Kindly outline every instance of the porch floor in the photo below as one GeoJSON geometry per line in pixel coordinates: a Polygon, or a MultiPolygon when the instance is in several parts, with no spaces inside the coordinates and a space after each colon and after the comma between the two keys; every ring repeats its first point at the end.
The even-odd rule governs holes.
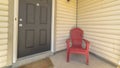
{"type": "Polygon", "coordinates": [[[75,55],[77,54],[71,55],[70,60],[70,62],[68,63],[66,63],[66,52],[64,51],[57,53],[54,55],[50,57],[53,63],[55,68],[116,68],[116,67],[110,64],[103,60],[98,58],[98,57],[95,56],[90,54],[90,58],[89,65],[86,65],[85,62],[85,57],[82,55],[75,55]]]}

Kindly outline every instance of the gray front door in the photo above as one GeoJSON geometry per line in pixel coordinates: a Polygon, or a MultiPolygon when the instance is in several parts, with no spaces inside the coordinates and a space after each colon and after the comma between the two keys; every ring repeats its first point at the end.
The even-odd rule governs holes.
{"type": "Polygon", "coordinates": [[[18,36],[18,58],[34,54],[39,53],[41,52],[50,50],[50,46],[51,34],[51,7],[52,9],[51,5],[52,1],[50,0],[19,0],[19,21],[18,28],[19,26],[18,30],[19,28],[18,33],[19,33],[18,36]]]}

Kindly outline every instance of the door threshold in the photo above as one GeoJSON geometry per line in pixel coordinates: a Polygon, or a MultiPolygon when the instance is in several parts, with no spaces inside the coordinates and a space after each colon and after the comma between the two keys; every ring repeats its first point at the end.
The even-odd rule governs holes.
{"type": "Polygon", "coordinates": [[[20,66],[34,62],[39,60],[50,56],[54,54],[50,51],[46,51],[46,52],[39,53],[32,55],[20,58],[16,61],[17,62],[13,64],[12,67],[12,68],[16,68],[20,66]]]}

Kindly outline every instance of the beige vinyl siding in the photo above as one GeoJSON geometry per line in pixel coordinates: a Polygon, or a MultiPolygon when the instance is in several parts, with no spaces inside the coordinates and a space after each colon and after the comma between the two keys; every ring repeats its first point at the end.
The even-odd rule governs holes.
{"type": "Polygon", "coordinates": [[[7,57],[8,43],[8,0],[0,0],[0,68],[7,65],[7,57]]]}
{"type": "Polygon", "coordinates": [[[70,0],[70,2],[67,2],[67,0],[56,0],[56,18],[55,16],[56,20],[55,23],[56,23],[56,27],[55,25],[56,31],[55,30],[56,37],[55,35],[56,43],[55,41],[56,46],[55,47],[56,51],[62,50],[66,48],[66,46],[65,42],[69,35],[69,32],[71,28],[75,27],[76,21],[76,0],[70,0]]]}
{"type": "Polygon", "coordinates": [[[118,64],[118,62],[120,59],[120,0],[78,0],[78,17],[77,22],[78,20],[78,26],[83,29],[85,34],[84,37],[90,41],[91,42],[91,46],[90,51],[116,64],[118,64]]]}

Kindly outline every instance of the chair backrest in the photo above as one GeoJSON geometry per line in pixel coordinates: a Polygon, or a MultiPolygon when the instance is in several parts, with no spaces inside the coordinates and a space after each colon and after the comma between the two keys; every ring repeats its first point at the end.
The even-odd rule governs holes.
{"type": "Polygon", "coordinates": [[[81,46],[82,44],[83,32],[84,31],[79,28],[75,28],[71,30],[70,33],[70,37],[72,42],[72,46],[75,47],[83,47],[81,46]]]}

